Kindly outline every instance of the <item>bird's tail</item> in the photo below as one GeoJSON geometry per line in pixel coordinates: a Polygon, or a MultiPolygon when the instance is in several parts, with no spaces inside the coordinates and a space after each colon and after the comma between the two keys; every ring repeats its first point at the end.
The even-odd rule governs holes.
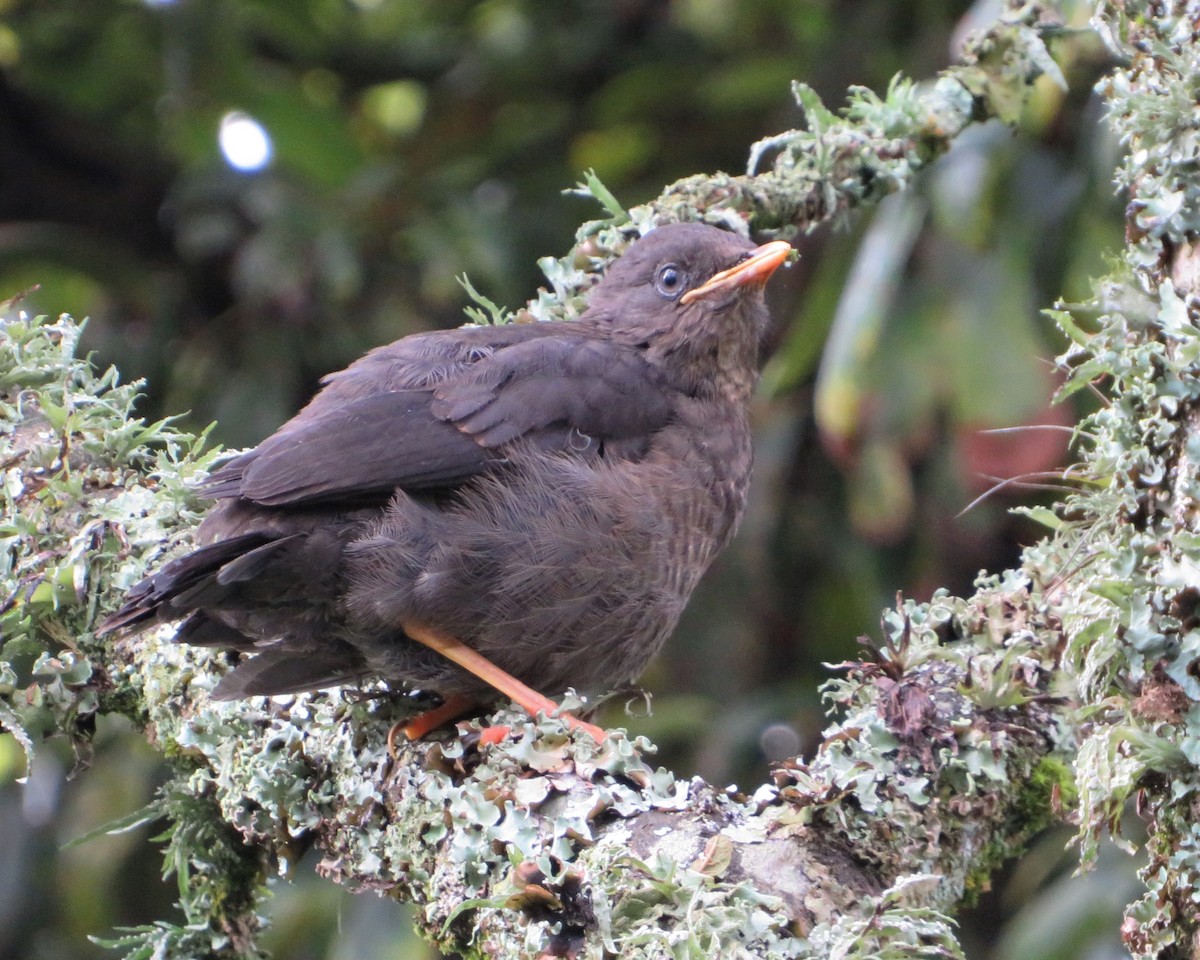
{"type": "Polygon", "coordinates": [[[159,570],[130,589],[122,606],[98,625],[95,632],[98,637],[120,630],[145,627],[153,623],[176,619],[198,606],[197,595],[208,591],[225,577],[225,568],[253,555],[260,549],[281,542],[261,533],[250,533],[202,547],[165,565],[159,570]]]}
{"type": "Polygon", "coordinates": [[[330,634],[321,596],[314,595],[310,578],[303,575],[306,566],[330,570],[344,546],[341,540],[354,534],[348,525],[340,538],[313,540],[307,532],[280,536],[264,531],[246,533],[207,545],[168,563],[130,590],[122,607],[97,625],[96,635],[142,629],[156,623],[182,619],[174,639],[178,642],[256,654],[243,660],[214,687],[212,698],[221,700],[313,690],[362,678],[366,671],[362,656],[345,642],[330,634]],[[287,594],[295,589],[295,581],[308,586],[300,596],[287,594]]]}

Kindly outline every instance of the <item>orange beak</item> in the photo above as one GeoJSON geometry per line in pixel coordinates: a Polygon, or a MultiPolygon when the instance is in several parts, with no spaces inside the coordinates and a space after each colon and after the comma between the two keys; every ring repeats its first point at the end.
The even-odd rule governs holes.
{"type": "Polygon", "coordinates": [[[685,293],[681,298],[681,302],[686,304],[720,294],[743,286],[765,284],[772,275],[795,251],[787,241],[777,240],[759,246],[749,257],[732,267],[716,274],[700,286],[685,293]]]}

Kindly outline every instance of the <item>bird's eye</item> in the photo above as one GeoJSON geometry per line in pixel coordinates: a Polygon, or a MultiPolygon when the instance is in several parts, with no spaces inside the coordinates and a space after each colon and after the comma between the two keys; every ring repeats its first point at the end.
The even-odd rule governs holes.
{"type": "Polygon", "coordinates": [[[681,293],[683,286],[683,272],[674,264],[666,264],[659,268],[655,278],[655,287],[658,293],[668,299],[673,299],[681,293]]]}

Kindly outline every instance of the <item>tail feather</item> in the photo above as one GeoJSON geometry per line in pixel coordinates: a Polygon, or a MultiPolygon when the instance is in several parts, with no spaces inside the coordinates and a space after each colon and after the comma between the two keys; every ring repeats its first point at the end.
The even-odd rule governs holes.
{"type": "Polygon", "coordinates": [[[241,496],[243,473],[257,456],[257,449],[242,454],[225,463],[201,482],[198,489],[200,494],[209,499],[229,499],[241,496]]]}
{"type": "Polygon", "coordinates": [[[267,534],[251,533],[207,545],[166,564],[157,572],[131,588],[122,607],[102,621],[96,629],[96,635],[101,636],[120,630],[147,625],[151,622],[176,619],[189,604],[179,601],[190,592],[200,589],[218,573],[223,566],[243,555],[271,542],[267,534]]]}
{"type": "Polygon", "coordinates": [[[181,620],[174,639],[180,642],[250,654],[219,682],[212,695],[218,700],[309,691],[361,679],[370,673],[361,653],[332,630],[340,556],[347,541],[355,535],[354,527],[347,525],[334,531],[303,529],[298,533],[258,531],[221,539],[170,562],[131,589],[123,606],[97,626],[97,635],[140,629],[153,623],[181,620]]]}
{"type": "Polygon", "coordinates": [[[257,647],[258,641],[227,624],[210,616],[201,609],[191,613],[178,628],[173,639],[177,642],[193,645],[251,652],[257,647]]]}
{"type": "Polygon", "coordinates": [[[250,581],[262,574],[281,549],[302,540],[302,536],[297,534],[276,539],[243,553],[234,559],[222,565],[217,575],[217,582],[224,586],[250,581]]]}

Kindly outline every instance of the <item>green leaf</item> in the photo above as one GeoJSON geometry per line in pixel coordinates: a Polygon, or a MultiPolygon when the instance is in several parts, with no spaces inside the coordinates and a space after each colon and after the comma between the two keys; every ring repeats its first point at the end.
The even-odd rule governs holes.
{"type": "Polygon", "coordinates": [[[476,289],[467,276],[464,274],[455,278],[471,299],[483,309],[472,306],[465,307],[464,311],[471,320],[478,325],[504,325],[511,321],[511,312],[505,307],[499,305],[476,289]]]}
{"type": "Polygon", "coordinates": [[[8,704],[0,699],[0,729],[10,734],[21,748],[24,754],[26,771],[17,781],[23,783],[33,762],[34,756],[34,745],[32,739],[22,724],[19,716],[8,704]]]}
{"type": "Polygon", "coordinates": [[[487,907],[498,909],[503,908],[506,902],[506,898],[471,898],[461,902],[451,911],[442,927],[442,935],[445,936],[453,922],[466,911],[487,907]]]}
{"type": "Polygon", "coordinates": [[[792,85],[792,93],[799,106],[804,110],[810,131],[817,136],[822,135],[838,122],[838,117],[826,107],[820,97],[812,87],[796,80],[792,85]]]}
{"type": "Polygon", "coordinates": [[[1013,514],[1022,515],[1054,531],[1061,529],[1064,525],[1062,520],[1051,508],[1042,506],[1014,508],[1013,514]]]}
{"type": "Polygon", "coordinates": [[[164,817],[166,813],[160,802],[156,800],[133,812],[110,821],[64,843],[59,849],[65,850],[72,849],[101,836],[111,836],[129,832],[145,824],[154,822],[164,817]]]}
{"type": "Polygon", "coordinates": [[[629,221],[629,214],[616,198],[614,194],[605,186],[593,169],[587,169],[584,174],[584,181],[572,189],[564,191],[565,194],[592,198],[598,201],[610,216],[610,223],[615,226],[629,221]]]}
{"type": "Polygon", "coordinates": [[[861,413],[865,399],[872,392],[874,379],[868,370],[876,359],[886,316],[893,307],[900,290],[903,271],[925,218],[926,205],[915,196],[902,194],[889,198],[881,204],[874,220],[863,241],[839,302],[820,363],[815,396],[816,418],[823,433],[844,443],[861,429],[861,413]]]}
{"type": "Polygon", "coordinates": [[[1042,310],[1043,315],[1050,317],[1072,341],[1081,346],[1086,346],[1091,337],[1076,324],[1071,314],[1066,310],[1046,308],[1042,310]]]}
{"type": "Polygon", "coordinates": [[[66,404],[60,405],[56,403],[43,392],[39,397],[39,405],[48,422],[57,431],[61,432],[65,427],[69,414],[69,410],[66,404]]]}

